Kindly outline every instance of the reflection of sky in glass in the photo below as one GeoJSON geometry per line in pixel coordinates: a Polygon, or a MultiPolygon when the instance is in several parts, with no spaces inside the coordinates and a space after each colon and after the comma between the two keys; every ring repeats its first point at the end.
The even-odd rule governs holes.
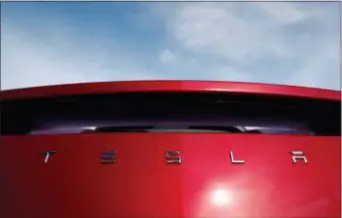
{"type": "Polygon", "coordinates": [[[228,132],[230,131],[218,130],[213,130],[201,128],[195,129],[191,129],[190,126],[192,127],[197,125],[200,126],[224,127],[233,126],[241,130],[245,129],[248,131],[255,130],[259,131],[263,133],[286,133],[290,134],[301,133],[308,133],[308,130],[299,130],[293,127],[291,128],[283,125],[278,127],[274,125],[270,126],[265,124],[258,126],[237,126],[236,123],[223,122],[219,123],[215,122],[183,122],[185,123],[177,122],[146,122],[117,122],[113,121],[101,122],[102,121],[97,122],[97,123],[93,121],[89,123],[93,125],[87,125],[86,122],[77,122],[63,123],[65,124],[59,122],[55,123],[48,123],[42,126],[38,129],[31,131],[31,134],[53,134],[70,133],[74,133],[89,132],[94,131],[98,128],[103,127],[125,127],[130,126],[135,127],[139,127],[150,126],[145,130],[148,132],[228,132]]]}

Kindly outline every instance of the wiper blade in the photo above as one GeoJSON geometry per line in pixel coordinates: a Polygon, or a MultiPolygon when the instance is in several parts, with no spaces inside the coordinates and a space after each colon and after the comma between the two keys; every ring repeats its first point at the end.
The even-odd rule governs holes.
{"type": "Polygon", "coordinates": [[[148,132],[148,130],[153,128],[153,126],[107,126],[105,127],[97,127],[93,130],[87,131],[88,132],[148,132]]]}
{"type": "Polygon", "coordinates": [[[244,132],[238,128],[234,126],[189,126],[189,129],[200,130],[204,130],[219,131],[226,132],[237,133],[244,132]]]}
{"type": "Polygon", "coordinates": [[[173,126],[162,126],[164,127],[156,126],[106,126],[104,127],[98,127],[91,129],[90,129],[83,131],[83,133],[94,132],[147,132],[160,132],[165,131],[170,132],[184,132],[189,131],[193,132],[200,131],[212,131],[223,132],[238,133],[245,132],[234,126],[221,127],[219,126],[187,126],[183,127],[173,126]]]}

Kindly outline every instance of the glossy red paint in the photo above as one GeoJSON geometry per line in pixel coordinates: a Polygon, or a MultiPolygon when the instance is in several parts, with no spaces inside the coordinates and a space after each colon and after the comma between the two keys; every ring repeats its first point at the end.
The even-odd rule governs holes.
{"type": "Polygon", "coordinates": [[[1,138],[1,166],[3,191],[1,197],[2,217],[52,217],[99,217],[103,218],[116,217],[327,217],[340,217],[340,138],[289,136],[265,136],[259,135],[241,136],[221,134],[170,134],[163,133],[143,134],[125,134],[99,135],[88,134],[76,136],[72,135],[46,136],[5,137],[1,138]],[[117,164],[100,165],[100,152],[106,149],[117,149],[117,164]],[[180,150],[183,161],[182,165],[166,165],[164,153],[168,150],[180,150]],[[299,162],[293,165],[289,151],[303,150],[308,158],[309,164],[299,162]],[[245,165],[233,165],[229,163],[228,153],[231,149],[237,158],[247,160],[245,165]],[[40,151],[50,148],[57,150],[47,164],[43,164],[44,156],[40,151]]]}
{"type": "Polygon", "coordinates": [[[196,81],[132,81],[128,82],[107,82],[87,83],[67,85],[59,85],[17,89],[0,91],[0,100],[13,99],[32,97],[37,97],[61,95],[80,94],[105,93],[126,92],[132,92],[136,91],[141,92],[145,91],[152,92],[160,91],[175,92],[183,91],[186,92],[192,91],[197,92],[216,92],[239,93],[243,93],[269,95],[276,95],[315,98],[337,100],[341,100],[341,92],[337,91],[314,88],[307,88],[294,86],[276,85],[253,83],[231,82],[196,81]]]}
{"type": "MultiPolygon", "coordinates": [[[[2,136],[0,140],[0,174],[2,191],[0,197],[0,217],[9,218],[31,218],[46,217],[50,218],[71,217],[83,218],[96,217],[106,218],[115,217],[244,217],[340,217],[341,205],[341,137],[267,135],[208,133],[113,133],[109,134],[84,134],[21,136],[2,136]],[[106,149],[116,149],[118,161],[114,164],[100,164],[100,153],[106,149]],[[180,151],[183,161],[181,165],[166,165],[165,160],[165,152],[171,150],[180,151]],[[290,151],[303,151],[310,162],[306,164],[300,161],[296,164],[292,163],[290,151]],[[233,151],[236,159],[243,159],[247,162],[242,165],[234,165],[229,162],[229,151],[233,151]],[[58,152],[45,164],[42,150],[53,149],[58,152]]],[[[299,93],[305,97],[341,100],[338,92],[314,89],[254,84],[232,83],[195,82],[129,82],[125,83],[103,83],[86,85],[45,87],[1,92],[1,99],[7,99],[65,94],[129,91],[204,91],[248,92],[249,88],[251,93],[295,96],[299,93]]]]}

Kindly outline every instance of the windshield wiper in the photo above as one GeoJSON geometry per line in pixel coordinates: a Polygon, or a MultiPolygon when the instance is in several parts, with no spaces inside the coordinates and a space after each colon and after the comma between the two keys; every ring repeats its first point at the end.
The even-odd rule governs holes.
{"type": "Polygon", "coordinates": [[[192,131],[190,132],[203,131],[210,131],[221,132],[240,133],[245,131],[239,129],[239,128],[232,126],[223,127],[217,126],[199,126],[195,125],[197,126],[176,127],[178,126],[165,126],[161,127],[157,126],[113,126],[97,127],[93,129],[89,130],[89,129],[82,132],[100,132],[104,133],[109,132],[164,132],[162,131],[169,132],[187,132],[192,131]]]}

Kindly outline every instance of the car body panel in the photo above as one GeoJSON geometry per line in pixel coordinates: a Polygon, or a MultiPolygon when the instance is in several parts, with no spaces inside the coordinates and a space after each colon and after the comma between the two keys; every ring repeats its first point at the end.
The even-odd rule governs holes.
{"type": "Polygon", "coordinates": [[[244,135],[205,133],[130,133],[114,134],[96,134],[40,136],[6,136],[1,138],[0,157],[3,191],[1,197],[2,217],[47,217],[51,218],[64,217],[199,217],[339,217],[341,208],[340,201],[341,144],[340,137],[319,137],[268,135],[244,135]],[[101,151],[113,148],[117,153],[117,162],[112,164],[101,164],[100,159],[101,151]],[[183,163],[174,165],[166,164],[165,151],[180,151],[183,163]],[[292,162],[291,151],[303,151],[308,160],[307,164],[300,160],[296,163],[292,162]],[[47,149],[57,150],[45,164],[43,151],[47,149]],[[245,164],[231,164],[229,157],[230,150],[236,159],[246,160],[245,164]]]}
{"type": "Polygon", "coordinates": [[[35,87],[6,90],[0,92],[0,100],[29,98],[70,95],[115,93],[122,92],[201,92],[224,93],[242,93],[262,95],[289,96],[295,97],[310,98],[336,100],[341,100],[341,91],[323,89],[281,85],[255,83],[233,82],[201,81],[130,81],[128,82],[124,81],[122,82],[100,82],[88,83],[72,84],[58,85],[35,87]]]}
{"type": "MultiPolygon", "coordinates": [[[[101,218],[172,217],[186,218],[219,217],[242,217],[246,218],[257,217],[307,217],[341,217],[341,136],[286,135],[268,134],[241,134],[218,132],[184,132],[106,133],[93,132],[77,134],[34,135],[1,135],[0,140],[0,217],[9,218],[52,218],[71,217],[84,218],[97,217],[101,218]],[[107,150],[116,150],[116,162],[104,164],[100,159],[102,152],[107,150]],[[182,164],[166,164],[166,155],[168,151],[180,152],[182,164]],[[292,151],[303,152],[308,162],[299,159],[294,163],[292,151]],[[231,153],[235,160],[246,161],[241,164],[232,164],[231,153]],[[57,152],[47,157],[45,151],[52,150],[57,152]]],[[[133,81],[129,82],[107,82],[39,87],[0,91],[0,101],[16,101],[22,99],[90,94],[107,94],[122,92],[201,92],[273,96],[284,96],[299,99],[321,99],[337,102],[341,100],[341,92],[321,89],[251,83],[194,81],[133,81]]],[[[24,108],[17,108],[19,112],[25,113],[24,108]]]]}

